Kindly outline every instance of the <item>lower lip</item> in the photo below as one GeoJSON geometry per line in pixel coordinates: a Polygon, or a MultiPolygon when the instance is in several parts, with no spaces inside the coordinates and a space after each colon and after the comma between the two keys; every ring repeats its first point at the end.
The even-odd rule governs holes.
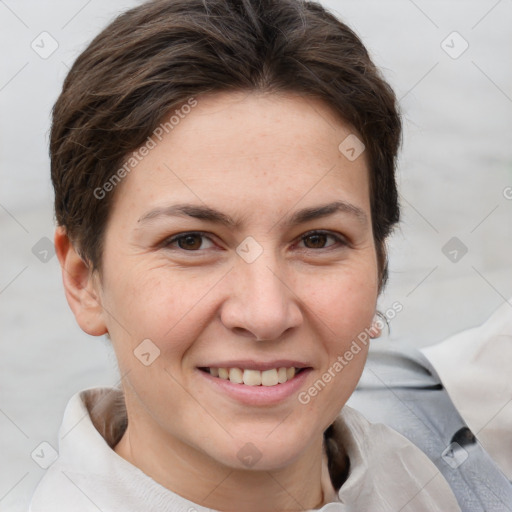
{"type": "Polygon", "coordinates": [[[204,371],[196,369],[198,373],[202,375],[206,381],[232,398],[246,405],[265,406],[277,404],[288,398],[298,391],[303,385],[312,368],[308,368],[303,370],[285,383],[272,386],[251,386],[243,384],[234,383],[228,380],[215,377],[204,371]]]}

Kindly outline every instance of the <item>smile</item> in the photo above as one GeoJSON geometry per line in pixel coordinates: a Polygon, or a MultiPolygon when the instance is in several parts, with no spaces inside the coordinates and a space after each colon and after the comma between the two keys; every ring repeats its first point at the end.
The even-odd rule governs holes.
{"type": "Polygon", "coordinates": [[[273,368],[261,371],[253,369],[231,368],[226,368],[208,367],[210,368],[199,368],[214,377],[232,382],[236,384],[242,384],[248,386],[274,386],[285,383],[293,379],[295,375],[304,370],[304,368],[286,367],[273,368]]]}
{"type": "Polygon", "coordinates": [[[291,398],[300,392],[313,368],[305,367],[280,366],[275,368],[269,367],[263,370],[258,370],[253,368],[233,367],[215,367],[196,367],[197,374],[203,377],[201,381],[209,388],[213,390],[215,394],[220,393],[244,405],[266,407],[279,404],[291,398]]]}

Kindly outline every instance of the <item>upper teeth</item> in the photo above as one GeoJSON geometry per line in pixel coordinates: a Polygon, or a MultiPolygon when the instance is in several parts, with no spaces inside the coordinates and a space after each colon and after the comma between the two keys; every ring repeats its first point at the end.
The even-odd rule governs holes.
{"type": "Polygon", "coordinates": [[[212,376],[231,381],[231,382],[253,386],[257,386],[261,385],[266,386],[273,386],[279,383],[284,383],[293,378],[296,372],[294,367],[288,368],[282,367],[263,371],[235,368],[209,368],[209,371],[212,376]]]}

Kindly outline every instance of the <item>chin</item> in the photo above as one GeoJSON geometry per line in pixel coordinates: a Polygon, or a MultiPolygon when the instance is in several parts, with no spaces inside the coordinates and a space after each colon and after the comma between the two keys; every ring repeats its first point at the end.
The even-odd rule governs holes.
{"type": "Polygon", "coordinates": [[[285,440],[280,436],[276,436],[272,439],[273,434],[255,435],[233,436],[232,442],[225,446],[225,452],[215,454],[214,457],[224,465],[234,469],[243,470],[272,471],[283,469],[293,463],[303,452],[307,447],[304,434],[294,436],[287,435],[285,440]]]}

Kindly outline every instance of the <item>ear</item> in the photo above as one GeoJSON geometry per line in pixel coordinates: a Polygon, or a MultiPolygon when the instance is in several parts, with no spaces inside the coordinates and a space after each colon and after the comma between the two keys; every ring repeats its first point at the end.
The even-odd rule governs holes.
{"type": "Polygon", "coordinates": [[[104,313],[99,292],[99,281],[86,262],[79,256],[67,235],[64,227],[58,226],[55,232],[54,240],[55,250],[61,266],[63,283],[68,304],[73,312],[77,322],[83,331],[94,336],[99,336],[108,332],[104,318],[104,313]]]}

